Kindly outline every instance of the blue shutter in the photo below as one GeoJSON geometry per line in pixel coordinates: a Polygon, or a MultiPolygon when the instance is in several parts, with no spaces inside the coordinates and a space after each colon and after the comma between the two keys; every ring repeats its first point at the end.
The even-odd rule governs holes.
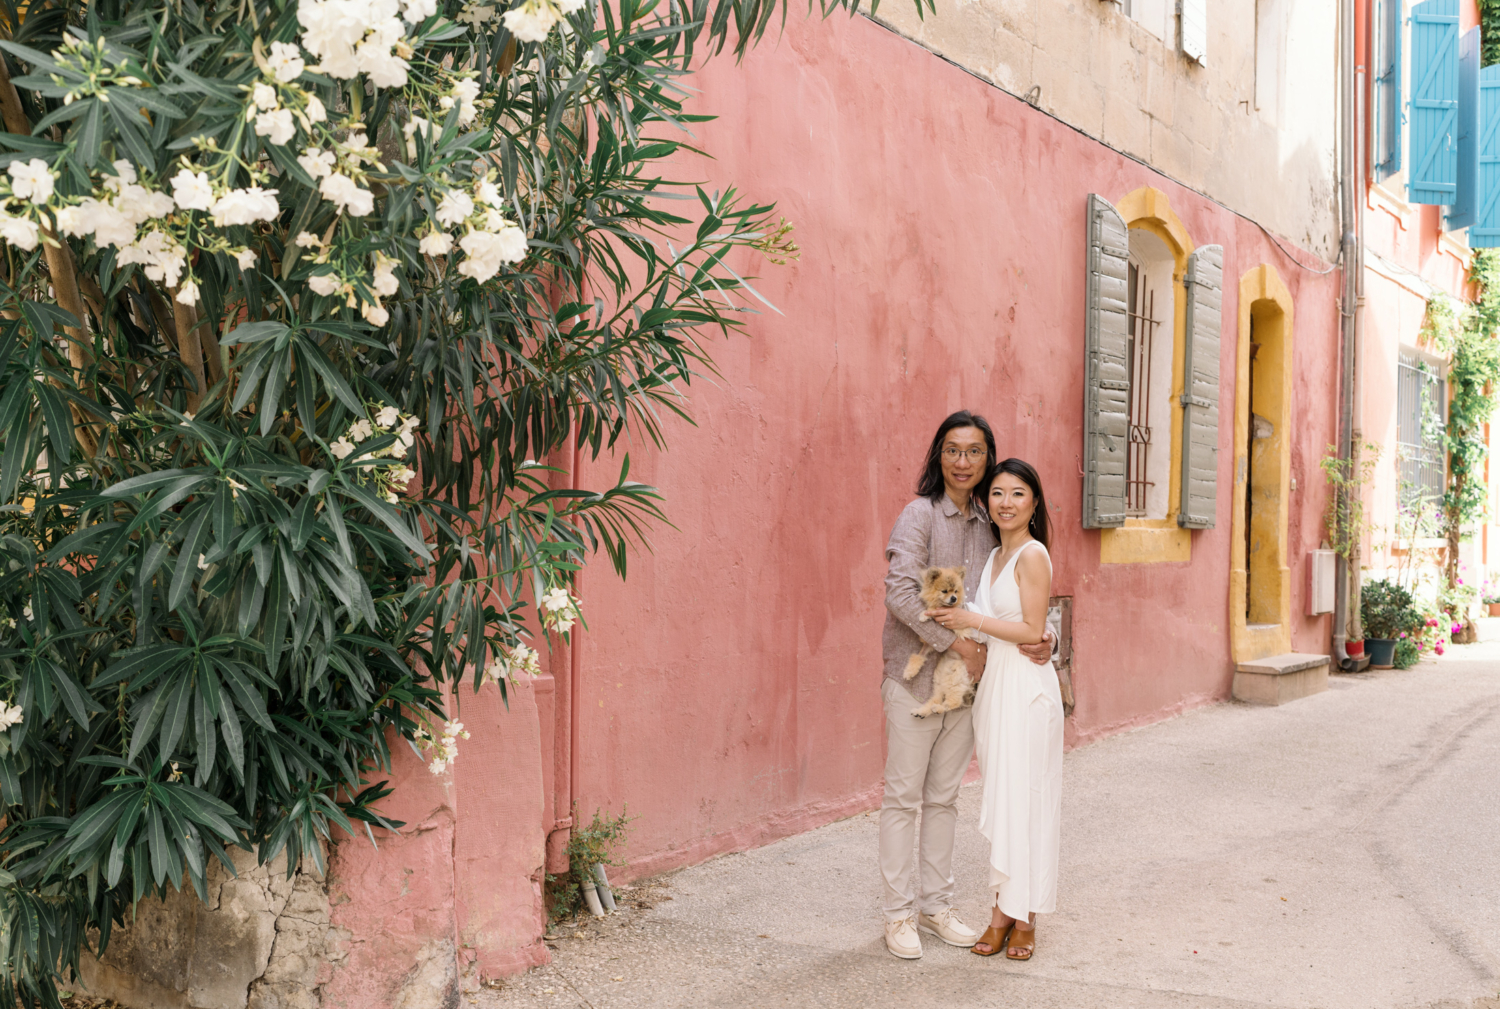
{"type": "Polygon", "coordinates": [[[1464,34],[1460,40],[1459,73],[1459,92],[1457,112],[1457,168],[1455,201],[1446,216],[1444,230],[1455,231],[1470,226],[1475,220],[1478,208],[1479,142],[1479,103],[1480,29],[1476,27],[1464,34]]]}
{"type": "Polygon", "coordinates": [[[1376,21],[1376,60],[1377,74],[1375,78],[1373,121],[1374,141],[1372,146],[1375,176],[1378,182],[1402,170],[1402,128],[1404,121],[1402,77],[1402,48],[1404,0],[1377,0],[1379,5],[1376,21]]]}
{"type": "Polygon", "coordinates": [[[1457,114],[1459,83],[1458,37],[1458,0],[1427,0],[1412,7],[1409,116],[1411,153],[1408,192],[1409,203],[1451,206],[1456,196],[1457,168],[1457,114]]]}
{"type": "Polygon", "coordinates": [[[1500,247],[1500,65],[1483,68],[1479,74],[1479,163],[1478,206],[1474,221],[1467,233],[1470,248],[1487,248],[1500,247]]]}

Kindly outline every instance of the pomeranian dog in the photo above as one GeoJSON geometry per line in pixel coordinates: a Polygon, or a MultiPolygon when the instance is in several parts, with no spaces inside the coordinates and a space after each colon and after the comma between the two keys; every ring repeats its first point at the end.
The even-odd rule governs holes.
{"type": "MultiPolygon", "coordinates": [[[[939,655],[934,672],[932,695],[927,702],[912,711],[913,716],[922,717],[954,710],[972,702],[975,687],[968,674],[964,659],[950,648],[939,655]]],[[[960,608],[965,605],[965,567],[943,568],[930,567],[922,571],[920,597],[926,609],[960,608]]],[[[902,678],[909,682],[919,674],[926,661],[936,650],[924,643],[919,651],[910,657],[902,678]]],[[[979,642],[984,639],[975,630],[960,632],[979,642]]],[[[927,622],[931,618],[924,615],[920,619],[927,622]]]]}

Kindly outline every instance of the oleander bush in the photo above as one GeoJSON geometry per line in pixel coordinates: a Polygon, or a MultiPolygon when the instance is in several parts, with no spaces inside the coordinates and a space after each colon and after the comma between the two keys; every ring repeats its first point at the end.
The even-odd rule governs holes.
{"type": "Polygon", "coordinates": [[[96,928],[98,953],[137,901],[191,884],[202,896],[206,863],[232,845],[319,862],[333,832],[399,826],[379,814],[392,742],[415,747],[439,774],[459,755],[462,725],[446,716],[459,694],[535,671],[544,632],[566,633],[581,616],[571,574],[599,549],[623,575],[628,548],[661,513],[659,496],[628,474],[599,487],[567,486],[544,461],[575,446],[584,458],[660,440],[694,376],[712,367],[704,339],[735,330],[754,301],[743,269],[794,250],[767,205],[671,180],[693,152],[684,78],[697,55],[750,44],[767,26],[775,1],[526,0],[509,10],[459,0],[0,0],[0,765],[0,1002],[51,1005],[96,928]]]}

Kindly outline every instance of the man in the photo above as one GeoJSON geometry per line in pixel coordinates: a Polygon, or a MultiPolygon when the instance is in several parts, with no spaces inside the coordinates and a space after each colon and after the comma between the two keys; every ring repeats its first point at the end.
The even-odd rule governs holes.
{"type": "MultiPolygon", "coordinates": [[[[979,936],[953,912],[954,883],[952,868],[957,794],[975,747],[970,707],[920,719],[910,713],[931,695],[934,655],[912,681],[902,680],[908,659],[925,643],[940,653],[951,647],[963,657],[972,680],[983,675],[986,647],[920,618],[925,608],[919,596],[919,575],[925,567],[966,567],[966,598],[974,599],[984,563],[996,544],[987,514],[972,505],[972,493],[996,457],[994,435],[985,418],[960,410],[942,422],[929,448],[917,491],[919,497],[902,510],[887,547],[886,616],[882,639],[884,674],[882,693],[886,717],[888,750],[879,833],[887,948],[895,956],[912,960],[922,955],[918,931],[927,932],[954,946],[973,947],[979,936]],[[912,888],[913,841],[919,809],[921,814],[920,862],[917,893],[912,888]]],[[[1034,661],[1042,664],[1050,658],[1056,635],[1050,628],[1044,643],[1020,649],[1034,661]]]]}

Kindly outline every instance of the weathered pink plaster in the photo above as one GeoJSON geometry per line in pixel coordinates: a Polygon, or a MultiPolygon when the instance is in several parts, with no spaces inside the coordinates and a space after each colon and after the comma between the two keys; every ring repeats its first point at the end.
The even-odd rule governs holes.
{"type": "MultiPolygon", "coordinates": [[[[1254,224],[1010,97],[864,18],[795,23],[736,63],[720,58],[699,74],[697,108],[723,117],[697,131],[712,159],[683,160],[677,174],[774,202],[795,225],[802,259],[784,268],[742,257],[776,310],[754,317],[747,335],[709,341],[724,379],[691,386],[696,426],[668,423],[668,452],[632,444],[632,477],[662,488],[675,529],[658,528],[622,584],[601,559],[580,580],[588,630],[548,662],[549,677],[513,698],[510,711],[464,692],[462,719],[473,734],[452,774],[434,777],[408,755],[399,756],[391,814],[413,822],[400,839],[343,842],[334,858],[335,918],[354,935],[348,964],[330,984],[331,1006],[387,1006],[428,944],[446,936],[488,976],[545,960],[538,890],[544,863],[557,872],[571,798],[585,823],[597,808],[634,815],[622,878],[664,870],[771,840],[877,804],[883,755],[879,686],[885,538],[911,492],[927,438],[946,412],[971,406],[995,423],[1002,451],[1036,463],[1055,509],[1057,593],[1073,595],[1078,707],[1067,733],[1074,745],[1228,696],[1232,675],[1228,633],[1232,410],[1222,411],[1218,528],[1194,534],[1190,563],[1101,566],[1098,534],[1079,529],[1086,194],[1117,199],[1146,184],[1164,191],[1196,243],[1225,246],[1221,402],[1233,404],[1239,276],[1262,262],[1275,266],[1296,300],[1290,558],[1296,572],[1319,536],[1324,497],[1316,463],[1334,437],[1338,272],[1320,276],[1294,265],[1254,224]]],[[[1329,620],[1302,618],[1302,578],[1293,577],[1293,647],[1325,651],[1329,620]]],[[[584,465],[584,486],[609,482],[618,462],[584,465]]]]}

